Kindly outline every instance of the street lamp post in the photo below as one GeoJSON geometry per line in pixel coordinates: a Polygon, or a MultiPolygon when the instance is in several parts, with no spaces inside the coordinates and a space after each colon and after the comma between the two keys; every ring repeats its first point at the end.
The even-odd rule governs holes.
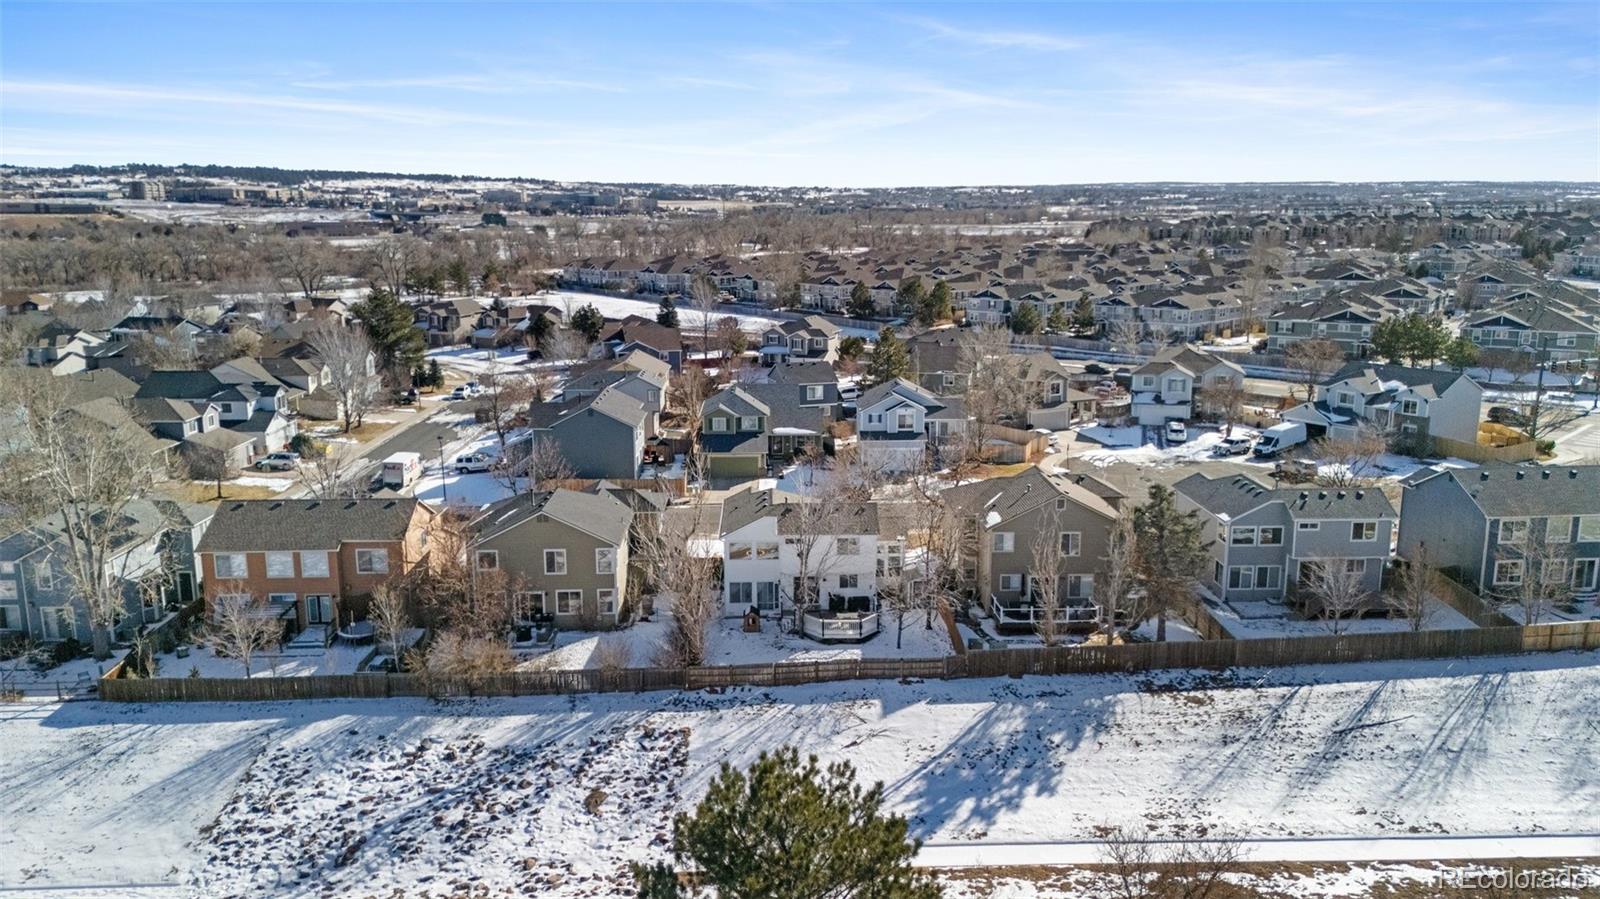
{"type": "Polygon", "coordinates": [[[449,505],[448,494],[448,485],[445,473],[443,442],[442,436],[436,436],[436,442],[438,449],[442,494],[442,501],[445,506],[449,505]]]}

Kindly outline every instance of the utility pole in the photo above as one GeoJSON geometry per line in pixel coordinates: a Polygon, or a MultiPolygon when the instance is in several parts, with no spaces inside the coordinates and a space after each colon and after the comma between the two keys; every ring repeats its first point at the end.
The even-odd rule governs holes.
{"type": "Polygon", "coordinates": [[[436,436],[436,444],[438,448],[438,455],[440,468],[441,486],[443,493],[443,505],[448,506],[449,502],[448,495],[448,483],[446,477],[444,459],[445,459],[442,436],[436,436]]]}

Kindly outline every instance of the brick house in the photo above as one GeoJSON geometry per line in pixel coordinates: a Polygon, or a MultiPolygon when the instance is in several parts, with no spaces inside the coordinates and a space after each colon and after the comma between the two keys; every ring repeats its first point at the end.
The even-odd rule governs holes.
{"type": "Polygon", "coordinates": [[[265,596],[296,632],[311,626],[335,624],[365,618],[371,589],[391,578],[405,574],[425,555],[425,528],[436,512],[424,503],[409,498],[349,500],[253,500],[222,503],[197,548],[209,616],[222,596],[265,596]]]}

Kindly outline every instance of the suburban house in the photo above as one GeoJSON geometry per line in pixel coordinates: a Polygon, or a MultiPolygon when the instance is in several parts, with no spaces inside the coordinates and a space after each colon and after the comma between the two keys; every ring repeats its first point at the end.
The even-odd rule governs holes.
{"type": "Polygon", "coordinates": [[[954,328],[944,328],[925,332],[908,338],[906,344],[911,363],[912,374],[910,378],[926,391],[944,395],[960,395],[968,388],[967,378],[961,363],[964,331],[954,328]]]}
{"type": "Polygon", "coordinates": [[[808,315],[801,319],[781,321],[763,332],[758,352],[763,362],[770,365],[784,358],[818,359],[831,362],[837,359],[842,329],[823,318],[815,315],[808,315]]]}
{"type": "MultiPolygon", "coordinates": [[[[607,388],[614,388],[638,401],[658,414],[666,409],[670,372],[665,362],[636,349],[617,360],[592,360],[573,367],[561,388],[560,397],[563,401],[596,394],[607,388]]],[[[654,436],[658,430],[658,418],[652,418],[646,436],[654,436]]]]}
{"type": "Polygon", "coordinates": [[[1529,297],[1468,318],[1461,333],[1484,351],[1516,351],[1528,353],[1530,362],[1543,358],[1558,360],[1593,358],[1600,346],[1600,302],[1586,311],[1575,307],[1538,297],[1529,297]]]}
{"type": "Polygon", "coordinates": [[[416,323],[424,332],[427,343],[432,347],[452,346],[466,343],[476,326],[483,309],[482,305],[475,300],[463,297],[440,301],[418,307],[416,311],[416,323]]]}
{"type": "Polygon", "coordinates": [[[1105,570],[1108,535],[1122,511],[1123,494],[1112,486],[1087,475],[1064,473],[1048,474],[1035,466],[1014,475],[948,488],[943,495],[960,509],[975,538],[974,586],[978,600],[1002,631],[1033,630],[1040,619],[1040,596],[1033,572],[1033,546],[1040,540],[1058,541],[1062,554],[1058,620],[1064,627],[1084,629],[1094,627],[1100,619],[1093,592],[1095,575],[1105,570]]]}
{"type": "Polygon", "coordinates": [[[54,375],[83,371],[94,367],[92,360],[106,341],[99,335],[52,321],[41,329],[24,351],[24,363],[29,366],[48,368],[54,375]]]}
{"type": "Polygon", "coordinates": [[[806,386],[781,383],[742,383],[728,386],[704,400],[701,407],[701,444],[706,456],[706,474],[715,478],[752,478],[765,476],[770,465],[779,464],[809,450],[821,451],[833,417],[833,408],[825,402],[807,402],[806,386]]]}
{"type": "Polygon", "coordinates": [[[255,455],[284,450],[298,429],[284,413],[289,390],[279,382],[229,383],[210,371],[190,370],[158,370],[148,373],[135,395],[136,399],[168,399],[185,401],[197,407],[217,406],[219,420],[223,427],[251,438],[255,455]]]}
{"type": "Polygon", "coordinates": [[[1093,419],[1098,411],[1097,397],[1072,386],[1074,375],[1062,362],[1048,353],[1040,352],[1025,355],[1022,377],[1028,386],[1029,403],[1026,412],[1026,421],[1029,427],[1062,430],[1072,425],[1093,419]]]}
{"type": "Polygon", "coordinates": [[[554,443],[573,470],[574,475],[581,478],[631,479],[637,477],[646,440],[653,435],[659,412],[659,405],[649,403],[631,394],[625,385],[614,383],[597,390],[557,402],[534,402],[530,405],[529,420],[533,441],[548,440],[554,443]]]}
{"type": "MultiPolygon", "coordinates": [[[[794,387],[795,402],[801,406],[826,406],[835,411],[844,398],[839,395],[839,374],[834,368],[832,362],[826,362],[820,359],[790,359],[766,370],[765,378],[767,384],[787,384],[794,387]]],[[[834,416],[838,417],[836,410],[834,416]]]]}
{"type": "MultiPolygon", "coordinates": [[[[193,601],[197,594],[194,548],[213,516],[207,506],[170,501],[138,500],[125,504],[107,556],[109,572],[122,586],[124,616],[115,631],[121,637],[163,617],[170,607],[193,601]],[[159,589],[141,589],[141,580],[159,589]]],[[[46,643],[72,639],[89,642],[92,632],[89,611],[69,572],[64,518],[58,513],[0,538],[0,638],[23,636],[46,643]]]]}
{"type": "Polygon", "coordinates": [[[681,371],[684,359],[684,344],[682,334],[678,328],[665,326],[647,318],[631,315],[603,331],[600,340],[607,348],[609,356],[620,357],[636,352],[642,352],[666,363],[673,372],[681,371]]]}
{"type": "Polygon", "coordinates": [[[902,377],[869,388],[858,399],[857,432],[862,463],[871,469],[886,472],[908,471],[915,468],[926,455],[931,440],[935,451],[960,439],[966,430],[968,419],[961,397],[943,397],[931,393],[902,377]]]}
{"type": "Polygon", "coordinates": [[[1567,578],[1576,593],[1593,594],[1600,588],[1600,465],[1526,467],[1506,464],[1487,464],[1476,469],[1426,468],[1403,480],[1398,554],[1414,561],[1425,550],[1430,566],[1447,570],[1468,586],[1487,593],[1516,591],[1528,577],[1567,578]],[[1549,572],[1530,570],[1550,566],[1549,572]]]}
{"type": "Polygon", "coordinates": [[[325,637],[331,627],[366,618],[370,592],[378,585],[410,571],[425,555],[426,530],[435,513],[425,503],[409,498],[325,500],[307,499],[229,501],[221,504],[197,546],[208,614],[213,616],[221,603],[264,597],[270,612],[295,633],[320,626],[325,637]]]}
{"type": "Polygon", "coordinates": [[[1360,572],[1363,589],[1375,594],[1379,591],[1398,514],[1379,488],[1272,488],[1247,475],[1226,475],[1213,478],[1195,473],[1174,485],[1179,510],[1198,512],[1212,562],[1201,582],[1213,595],[1226,601],[1283,601],[1322,565],[1344,565],[1348,571],[1360,572]]]}
{"type": "Polygon", "coordinates": [[[1216,354],[1188,345],[1163,348],[1152,359],[1132,371],[1132,415],[1141,425],[1161,425],[1170,420],[1188,420],[1193,414],[1197,396],[1207,388],[1243,388],[1244,372],[1240,366],[1216,354]]]}
{"type": "Polygon", "coordinates": [[[519,629],[547,619],[564,628],[611,628],[623,623],[629,596],[630,535],[635,515],[634,508],[606,490],[587,492],[561,489],[517,495],[490,505],[472,521],[468,554],[474,578],[503,577],[507,589],[515,589],[515,618],[519,629]]]}
{"type": "Polygon", "coordinates": [[[1337,438],[1352,436],[1364,425],[1409,441],[1440,437],[1467,443],[1476,443],[1483,389],[1461,372],[1442,369],[1422,369],[1351,361],[1316,390],[1315,400],[1284,411],[1283,420],[1307,423],[1308,428],[1337,438]]]}
{"type": "Polygon", "coordinates": [[[1325,340],[1338,345],[1349,358],[1364,358],[1370,352],[1372,334],[1378,324],[1400,313],[1399,307],[1387,301],[1353,290],[1334,293],[1322,298],[1294,305],[1276,311],[1268,317],[1268,350],[1275,352],[1284,352],[1295,343],[1305,340],[1325,340]]]}
{"type": "Polygon", "coordinates": [[[898,576],[905,557],[904,514],[898,514],[894,503],[846,502],[823,522],[807,516],[805,497],[777,490],[772,481],[759,481],[729,495],[723,502],[720,530],[723,564],[723,598],[727,615],[739,615],[751,610],[773,619],[795,612],[795,597],[808,594],[814,599],[803,612],[800,630],[810,638],[826,641],[859,641],[872,637],[879,629],[879,576],[898,576]],[[808,589],[802,594],[801,577],[808,579],[808,589]]]}

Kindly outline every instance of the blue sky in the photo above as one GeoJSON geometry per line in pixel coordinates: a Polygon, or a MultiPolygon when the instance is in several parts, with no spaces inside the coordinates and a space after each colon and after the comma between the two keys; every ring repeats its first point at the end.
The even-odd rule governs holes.
{"type": "Polygon", "coordinates": [[[82,4],[0,3],[0,161],[12,164],[206,162],[603,180],[850,186],[1178,180],[1600,179],[1600,3],[1390,3],[720,4],[82,4]]]}

